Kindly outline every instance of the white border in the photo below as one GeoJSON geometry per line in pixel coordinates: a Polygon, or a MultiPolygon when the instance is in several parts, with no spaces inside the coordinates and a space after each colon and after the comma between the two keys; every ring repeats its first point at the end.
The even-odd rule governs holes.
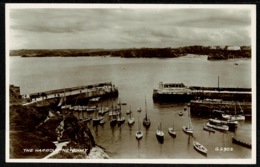
{"type": "Polygon", "coordinates": [[[247,9],[251,9],[251,45],[252,55],[251,62],[252,60],[251,67],[252,99],[252,150],[251,159],[93,159],[69,159],[69,163],[112,163],[145,164],[256,164],[256,135],[257,131],[256,126],[256,64],[256,5],[215,5],[196,5],[192,4],[188,5],[173,5],[169,4],[165,5],[161,4],[122,4],[21,4],[16,3],[12,4],[6,4],[6,10],[5,14],[6,24],[5,28],[6,30],[6,56],[5,54],[6,62],[6,124],[6,158],[6,162],[39,163],[68,163],[65,159],[10,159],[9,144],[9,78],[9,37],[9,27],[10,9],[48,8],[48,9],[53,8],[66,8],[81,9],[85,8],[94,9],[100,8],[119,9],[117,8],[124,9],[134,8],[145,9],[156,9],[160,8],[169,9],[176,8],[189,9],[202,8],[211,9],[226,8],[247,9]]]}

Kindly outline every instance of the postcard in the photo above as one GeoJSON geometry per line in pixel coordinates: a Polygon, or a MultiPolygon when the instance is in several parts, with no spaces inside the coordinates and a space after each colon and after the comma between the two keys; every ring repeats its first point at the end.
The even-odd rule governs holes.
{"type": "Polygon", "coordinates": [[[153,4],[6,4],[6,162],[18,162],[89,163],[196,164],[256,164],[256,5],[238,5],[153,4]]]}

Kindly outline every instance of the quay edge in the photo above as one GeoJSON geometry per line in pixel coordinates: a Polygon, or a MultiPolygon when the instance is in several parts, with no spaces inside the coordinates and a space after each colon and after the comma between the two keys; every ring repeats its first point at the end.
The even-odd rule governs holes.
{"type": "MultiPolygon", "coordinates": [[[[101,99],[114,98],[118,97],[119,93],[118,88],[113,85],[112,82],[105,82],[107,83],[102,83],[90,85],[80,86],[76,87],[59,89],[29,94],[23,95],[19,95],[19,101],[23,101],[24,105],[38,104],[41,105],[48,105],[48,103],[50,103],[54,105],[58,105],[61,103],[71,104],[76,105],[81,105],[79,104],[87,105],[87,104],[91,98],[93,98],[100,97],[101,99]]],[[[11,101],[12,98],[10,98],[10,104],[13,100],[11,101]]]]}

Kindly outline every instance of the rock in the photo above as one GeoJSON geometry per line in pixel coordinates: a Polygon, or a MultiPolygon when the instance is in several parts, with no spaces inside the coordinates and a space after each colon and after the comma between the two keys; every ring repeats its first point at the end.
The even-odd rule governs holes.
{"type": "Polygon", "coordinates": [[[104,150],[97,146],[95,147],[93,147],[90,151],[89,156],[88,154],[87,159],[109,159],[109,156],[106,154],[104,150]]]}

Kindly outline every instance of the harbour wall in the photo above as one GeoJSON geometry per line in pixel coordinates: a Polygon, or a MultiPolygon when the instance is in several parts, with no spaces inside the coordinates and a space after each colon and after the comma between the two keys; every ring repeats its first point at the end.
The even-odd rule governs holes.
{"type": "Polygon", "coordinates": [[[252,107],[251,102],[237,102],[231,101],[213,100],[192,100],[190,103],[190,111],[192,115],[203,115],[207,116],[212,115],[214,114],[214,110],[220,110],[224,112],[224,113],[233,114],[237,114],[241,113],[241,110],[247,116],[251,116],[252,112],[252,107]]]}
{"type": "Polygon", "coordinates": [[[102,83],[91,85],[81,86],[77,87],[67,88],[60,89],[47,91],[30,94],[25,95],[21,96],[29,103],[27,104],[34,103],[39,103],[48,102],[57,103],[57,105],[61,105],[65,103],[68,104],[73,104],[73,105],[77,104],[82,104],[87,105],[90,99],[98,97],[102,99],[108,98],[117,97],[119,93],[117,87],[110,82],[106,82],[108,83],[102,83]]]}

